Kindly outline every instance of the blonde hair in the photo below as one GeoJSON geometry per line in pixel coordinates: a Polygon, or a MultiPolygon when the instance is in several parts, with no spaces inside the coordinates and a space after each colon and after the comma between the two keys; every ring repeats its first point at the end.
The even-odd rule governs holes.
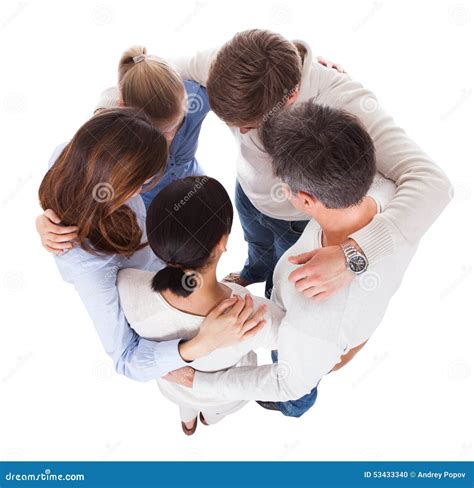
{"type": "Polygon", "coordinates": [[[122,99],[125,105],[141,109],[156,122],[167,122],[181,113],[185,99],[185,90],[183,82],[178,73],[165,61],[155,56],[148,55],[145,47],[139,46],[133,46],[124,52],[119,62],[118,73],[119,86],[122,99]]]}

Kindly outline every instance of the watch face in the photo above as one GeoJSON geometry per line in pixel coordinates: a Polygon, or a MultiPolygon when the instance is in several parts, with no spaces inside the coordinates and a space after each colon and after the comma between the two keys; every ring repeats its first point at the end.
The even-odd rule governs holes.
{"type": "Polygon", "coordinates": [[[358,254],[356,255],[351,257],[349,262],[349,266],[352,272],[357,273],[355,274],[365,271],[367,264],[366,260],[362,255],[358,254]]]}

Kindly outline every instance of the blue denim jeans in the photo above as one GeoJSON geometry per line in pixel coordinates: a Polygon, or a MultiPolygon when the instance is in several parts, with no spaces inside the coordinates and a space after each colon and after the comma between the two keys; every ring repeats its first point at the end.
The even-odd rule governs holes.
{"type": "MultiPolygon", "coordinates": [[[[300,417],[310,409],[315,403],[317,396],[317,385],[311,391],[311,392],[298,399],[284,402],[274,402],[258,401],[257,403],[264,408],[270,410],[275,410],[280,411],[283,415],[291,417],[300,417]]],[[[273,350],[271,354],[273,363],[278,362],[278,352],[273,350]]]]}
{"type": "Polygon", "coordinates": [[[237,181],[235,195],[235,203],[243,230],[245,239],[248,244],[248,258],[240,274],[243,279],[251,283],[266,282],[265,294],[269,299],[273,283],[273,271],[279,259],[299,238],[307,225],[308,221],[288,221],[276,219],[266,216],[256,209],[245,194],[237,181]]]}

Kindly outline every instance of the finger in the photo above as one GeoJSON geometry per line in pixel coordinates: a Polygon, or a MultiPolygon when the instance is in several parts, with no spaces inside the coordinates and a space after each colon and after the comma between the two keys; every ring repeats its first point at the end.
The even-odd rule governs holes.
{"type": "MultiPolygon", "coordinates": [[[[311,264],[306,264],[294,270],[290,273],[288,277],[288,281],[296,283],[302,280],[306,280],[311,277],[313,279],[317,281],[319,277],[317,275],[315,270],[315,266],[311,264]]],[[[311,283],[314,284],[316,283],[311,283]]]]}
{"type": "Polygon", "coordinates": [[[318,280],[318,277],[313,276],[309,277],[310,276],[307,277],[302,279],[295,282],[295,287],[298,292],[303,292],[313,287],[318,288],[319,292],[320,292],[324,291],[325,287],[323,283],[318,280]]]}
{"type": "Polygon", "coordinates": [[[47,235],[46,239],[57,243],[64,243],[72,241],[78,237],[78,234],[74,232],[65,234],[58,234],[49,232],[47,235]]]}
{"type": "Polygon", "coordinates": [[[245,306],[245,301],[241,296],[237,296],[237,300],[235,303],[225,314],[234,318],[237,319],[242,310],[245,306]]]}
{"type": "Polygon", "coordinates": [[[242,337],[242,340],[244,340],[254,336],[261,331],[264,327],[266,323],[266,320],[261,320],[257,325],[250,330],[245,333],[242,337]]]}
{"type": "Polygon", "coordinates": [[[59,256],[60,255],[65,251],[55,249],[47,245],[43,244],[43,246],[48,252],[59,256]]]}
{"type": "Polygon", "coordinates": [[[44,227],[47,232],[59,235],[61,235],[73,233],[77,234],[78,228],[77,226],[65,226],[57,225],[51,222],[47,222],[44,227]]]}
{"type": "Polygon", "coordinates": [[[218,304],[211,310],[207,316],[208,317],[212,319],[214,319],[220,316],[225,311],[230,307],[237,301],[237,298],[238,297],[234,296],[229,298],[222,301],[218,304]]]}
{"type": "Polygon", "coordinates": [[[71,249],[73,248],[73,244],[69,242],[59,243],[54,241],[50,239],[45,239],[43,245],[53,249],[56,251],[62,251],[66,250],[71,249]]]}
{"type": "Polygon", "coordinates": [[[61,221],[57,214],[51,209],[46,209],[43,215],[49,219],[52,222],[56,224],[60,224],[61,222],[61,221]]]}
{"type": "Polygon", "coordinates": [[[316,251],[309,251],[311,252],[307,252],[294,256],[290,256],[288,259],[291,263],[296,264],[304,264],[308,262],[314,255],[316,251]]]}
{"type": "Polygon", "coordinates": [[[240,313],[238,317],[239,321],[239,325],[241,325],[252,315],[253,311],[253,299],[251,295],[247,294],[244,299],[244,307],[240,313]]]}
{"type": "Polygon", "coordinates": [[[243,334],[257,326],[263,319],[264,321],[265,314],[267,310],[267,305],[263,303],[258,309],[252,317],[244,323],[242,327],[241,332],[243,334]]]}
{"type": "Polygon", "coordinates": [[[313,286],[306,289],[302,292],[303,295],[308,298],[312,298],[317,296],[321,294],[326,292],[326,290],[319,288],[321,287],[315,287],[313,286]]]}
{"type": "Polygon", "coordinates": [[[335,293],[333,292],[325,291],[321,293],[319,293],[317,294],[312,297],[314,301],[319,302],[321,302],[327,299],[333,295],[335,293]]]}

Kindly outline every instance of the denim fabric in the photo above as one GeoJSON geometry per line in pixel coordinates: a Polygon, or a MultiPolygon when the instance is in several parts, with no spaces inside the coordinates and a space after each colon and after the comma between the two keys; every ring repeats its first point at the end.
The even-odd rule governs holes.
{"type": "Polygon", "coordinates": [[[273,273],[275,266],[279,259],[299,238],[307,225],[308,221],[285,221],[272,218],[263,214],[253,206],[237,181],[235,195],[235,203],[243,230],[245,239],[248,244],[248,258],[241,272],[241,277],[251,283],[266,282],[265,294],[269,299],[273,283],[273,273]]]}

